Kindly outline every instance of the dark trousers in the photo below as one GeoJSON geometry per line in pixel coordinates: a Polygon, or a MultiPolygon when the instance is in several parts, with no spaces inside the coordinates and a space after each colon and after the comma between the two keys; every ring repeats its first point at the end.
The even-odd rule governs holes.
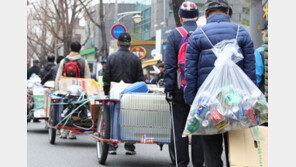
{"type": "Polygon", "coordinates": [[[221,158],[221,157],[223,150],[222,143],[223,141],[222,134],[217,134],[219,135],[207,135],[201,136],[202,140],[202,143],[204,151],[205,157],[205,161],[206,167],[223,167],[223,162],[221,158]]]}
{"type": "MultiPolygon", "coordinates": [[[[129,143],[125,143],[124,148],[126,149],[124,150],[130,151],[134,151],[135,149],[135,148],[134,144],[129,143]]],[[[111,145],[109,145],[109,150],[115,150],[119,147],[114,147],[111,145]]]]}
{"type": "MultiPolygon", "coordinates": [[[[182,137],[183,131],[184,130],[188,114],[189,114],[190,106],[186,104],[185,103],[183,97],[184,96],[179,96],[179,98],[175,100],[175,102],[173,105],[173,109],[174,123],[176,143],[177,154],[178,160],[177,158],[178,166],[179,167],[186,167],[189,163],[189,158],[188,141],[188,137],[182,137]]],[[[204,160],[204,156],[201,139],[201,136],[196,136],[195,134],[192,138],[191,148],[192,150],[192,162],[194,167],[203,167],[204,160]]],[[[172,134],[172,144],[173,142],[173,131],[172,134]]]]}

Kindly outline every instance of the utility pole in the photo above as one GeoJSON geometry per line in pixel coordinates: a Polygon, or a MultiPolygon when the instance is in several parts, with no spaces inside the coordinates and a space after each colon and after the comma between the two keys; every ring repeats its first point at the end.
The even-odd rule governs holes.
{"type": "Polygon", "coordinates": [[[119,23],[118,18],[117,14],[118,16],[118,0],[115,0],[115,15],[114,19],[116,24],[118,24],[119,23]]]}
{"type": "Polygon", "coordinates": [[[251,0],[250,11],[250,31],[251,37],[253,41],[254,45],[254,49],[255,49],[261,46],[263,42],[262,39],[262,32],[259,30],[262,28],[263,22],[263,15],[262,0],[251,0]]]}

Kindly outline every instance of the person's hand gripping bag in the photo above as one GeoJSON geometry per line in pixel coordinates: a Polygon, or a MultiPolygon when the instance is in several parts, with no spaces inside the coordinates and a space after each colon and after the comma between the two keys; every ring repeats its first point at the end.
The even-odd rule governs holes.
{"type": "Polygon", "coordinates": [[[235,38],[231,40],[225,40],[213,46],[212,50],[216,56],[215,66],[199,89],[193,102],[187,120],[183,134],[184,136],[191,135],[206,135],[223,133],[232,130],[256,126],[268,121],[268,106],[265,97],[257,87],[242,70],[236,63],[242,60],[243,56],[235,38]]]}

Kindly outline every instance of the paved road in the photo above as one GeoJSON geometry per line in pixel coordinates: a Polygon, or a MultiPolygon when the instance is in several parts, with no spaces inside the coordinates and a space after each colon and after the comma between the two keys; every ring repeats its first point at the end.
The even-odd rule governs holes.
{"type": "MultiPolygon", "coordinates": [[[[49,144],[48,133],[44,128],[44,121],[39,123],[29,123],[27,133],[27,166],[30,167],[99,167],[103,166],[98,164],[96,154],[96,144],[90,135],[78,135],[76,140],[64,140],[57,137],[55,145],[49,144]]],[[[164,146],[163,151],[160,151],[159,146],[152,144],[137,144],[136,147],[137,154],[132,156],[125,155],[125,152],[122,144],[120,144],[118,150],[117,155],[108,155],[107,161],[105,166],[116,167],[173,167],[170,160],[167,145],[164,146]]],[[[188,167],[192,167],[191,163],[188,167]]]]}

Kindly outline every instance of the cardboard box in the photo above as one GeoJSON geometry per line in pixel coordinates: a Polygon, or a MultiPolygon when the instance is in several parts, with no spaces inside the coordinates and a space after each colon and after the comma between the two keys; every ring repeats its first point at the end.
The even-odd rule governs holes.
{"type": "Polygon", "coordinates": [[[231,131],[229,133],[229,147],[230,163],[231,167],[267,167],[268,165],[268,127],[261,126],[257,126],[257,127],[231,131]],[[256,145],[257,143],[257,147],[256,149],[256,145]]]}
{"type": "Polygon", "coordinates": [[[48,94],[52,93],[54,90],[52,89],[46,89],[44,92],[44,107],[45,117],[48,118],[49,116],[49,112],[51,108],[51,100],[48,96],[48,94]]]}
{"type": "Polygon", "coordinates": [[[65,77],[61,77],[59,84],[60,91],[61,90],[67,90],[67,87],[71,85],[78,85],[82,87],[86,92],[87,95],[91,95],[104,94],[103,89],[103,87],[98,85],[99,84],[94,84],[92,83],[96,83],[93,79],[79,78],[65,77]]]}

